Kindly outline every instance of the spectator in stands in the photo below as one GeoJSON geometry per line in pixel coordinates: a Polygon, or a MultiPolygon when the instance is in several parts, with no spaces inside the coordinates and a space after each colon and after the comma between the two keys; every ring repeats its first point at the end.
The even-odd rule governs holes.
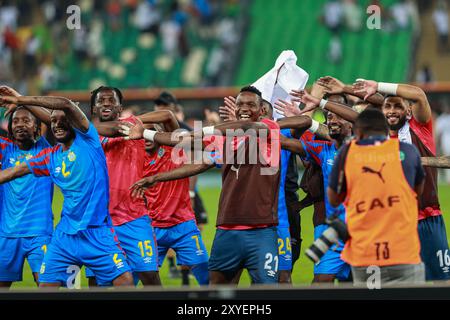
{"type": "Polygon", "coordinates": [[[341,26],[343,22],[343,6],[341,2],[337,0],[329,0],[324,6],[322,19],[326,26],[333,34],[329,44],[328,55],[328,59],[333,63],[337,63],[341,60],[342,54],[342,48],[341,41],[338,35],[341,26]]]}
{"type": "Polygon", "coordinates": [[[161,14],[157,6],[152,1],[142,0],[138,5],[136,9],[135,16],[135,23],[140,32],[144,33],[147,32],[153,33],[155,36],[158,32],[159,26],[161,19],[161,14]]]}
{"type": "Polygon", "coordinates": [[[122,6],[119,0],[109,0],[107,7],[107,10],[109,22],[112,30],[114,31],[118,30],[121,26],[120,21],[120,17],[122,10],[122,6]]]}
{"type": "Polygon", "coordinates": [[[411,13],[410,5],[408,1],[404,0],[400,0],[399,2],[395,4],[390,8],[391,16],[393,19],[395,23],[395,27],[398,29],[407,29],[410,23],[411,13]]]}
{"type": "Polygon", "coordinates": [[[80,29],[73,30],[73,44],[72,42],[73,49],[78,60],[84,62],[87,57],[87,38],[88,36],[86,28],[82,24],[80,29]]]}
{"type": "Polygon", "coordinates": [[[38,59],[37,55],[41,45],[41,41],[40,40],[36,34],[32,34],[28,40],[25,46],[25,66],[24,70],[25,70],[24,76],[27,77],[33,77],[37,72],[37,67],[38,59]]]}
{"type": "Polygon", "coordinates": [[[2,1],[2,5],[0,8],[0,25],[10,28],[12,31],[16,31],[17,25],[19,15],[19,11],[15,4],[14,3],[10,1],[2,1]]]}
{"type": "Polygon", "coordinates": [[[343,6],[341,2],[337,0],[329,0],[324,6],[322,19],[328,29],[332,31],[333,33],[337,33],[339,30],[343,21],[343,6]]]}
{"type": "Polygon", "coordinates": [[[101,57],[104,51],[103,43],[102,39],[103,23],[99,20],[95,20],[92,24],[89,30],[86,41],[87,45],[87,54],[91,61],[91,63],[96,63],[97,59],[101,57]]]}
{"type": "Polygon", "coordinates": [[[443,1],[439,1],[433,13],[433,19],[438,36],[439,37],[438,42],[438,48],[439,52],[446,52],[448,48],[449,23],[447,2],[443,1]]]}
{"type": "Polygon", "coordinates": [[[424,64],[418,71],[416,77],[416,82],[423,83],[429,83],[434,81],[434,76],[430,66],[428,64],[424,64]]]}
{"type": "Polygon", "coordinates": [[[355,0],[345,0],[343,4],[343,19],[346,27],[351,31],[356,31],[354,32],[361,30],[363,24],[362,17],[363,17],[362,13],[362,9],[355,0]]]}
{"type": "Polygon", "coordinates": [[[45,62],[41,65],[38,71],[39,73],[40,85],[41,91],[46,92],[50,90],[55,87],[58,80],[59,73],[57,68],[56,67],[53,63],[51,57],[49,56],[45,62]]]}
{"type": "Polygon", "coordinates": [[[169,19],[162,22],[159,30],[162,41],[163,48],[165,53],[171,57],[174,58],[178,55],[178,39],[180,32],[180,27],[173,19],[169,19]]]}
{"type": "MultiPolygon", "coordinates": [[[[440,149],[441,155],[446,156],[450,156],[450,107],[447,105],[445,105],[443,113],[437,118],[435,123],[436,133],[436,138],[437,144],[440,149]]],[[[443,170],[445,181],[450,185],[450,170],[443,170]]]]}
{"type": "Polygon", "coordinates": [[[331,39],[329,44],[328,55],[330,62],[334,63],[338,63],[341,61],[342,57],[342,45],[340,39],[338,35],[333,35],[331,39]]]}

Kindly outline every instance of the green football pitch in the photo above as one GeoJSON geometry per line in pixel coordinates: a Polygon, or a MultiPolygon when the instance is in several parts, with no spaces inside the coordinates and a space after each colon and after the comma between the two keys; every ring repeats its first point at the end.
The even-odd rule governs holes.
{"type": "MultiPolygon", "coordinates": [[[[302,237],[303,241],[301,254],[299,259],[295,265],[292,278],[295,286],[310,285],[313,275],[313,263],[305,256],[304,251],[313,241],[312,209],[310,207],[301,212],[302,237]]],[[[202,183],[199,190],[208,213],[209,222],[204,227],[202,233],[205,244],[209,252],[213,241],[215,230],[215,225],[220,189],[220,177],[216,175],[212,175],[207,179],[202,179],[207,183],[202,183]]],[[[444,214],[447,230],[447,234],[450,234],[450,186],[440,185],[439,189],[440,193],[440,201],[444,214]]],[[[36,288],[27,262],[25,262],[23,278],[23,282],[17,282],[12,285],[14,289],[36,288]]],[[[164,287],[170,287],[172,288],[181,286],[181,279],[169,279],[167,262],[165,262],[160,271],[161,279],[164,287]]],[[[55,214],[55,224],[58,222],[63,200],[61,193],[56,189],[53,205],[53,210],[55,214]]],[[[245,287],[250,285],[248,274],[244,271],[239,286],[245,287]]],[[[86,289],[87,285],[83,267],[81,274],[81,287],[86,289]]],[[[190,282],[190,286],[197,286],[195,279],[191,277],[190,282]]]]}

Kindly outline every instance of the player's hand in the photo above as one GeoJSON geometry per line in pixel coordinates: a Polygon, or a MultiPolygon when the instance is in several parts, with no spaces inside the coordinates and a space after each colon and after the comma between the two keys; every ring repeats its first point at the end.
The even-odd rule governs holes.
{"type": "Polygon", "coordinates": [[[224,98],[224,106],[220,106],[219,109],[219,114],[220,116],[225,122],[230,121],[235,121],[237,120],[236,115],[236,100],[233,96],[229,96],[224,98]]]}
{"type": "Polygon", "coordinates": [[[5,116],[9,114],[14,111],[17,107],[17,97],[9,96],[0,96],[0,106],[6,108],[5,116]]]}
{"type": "Polygon", "coordinates": [[[142,139],[143,137],[144,128],[143,124],[141,120],[137,119],[135,124],[134,124],[127,122],[123,122],[120,126],[119,132],[124,135],[126,140],[133,140],[142,139]]]}
{"type": "Polygon", "coordinates": [[[156,185],[157,181],[155,176],[150,176],[142,179],[134,183],[130,188],[132,197],[143,198],[145,194],[145,190],[156,185]]]}
{"type": "MultiPolygon", "coordinates": [[[[10,87],[6,86],[0,86],[0,99],[4,97],[8,97],[15,98],[21,96],[17,91],[10,87]]],[[[17,107],[17,101],[13,103],[7,103],[6,101],[1,103],[0,102],[0,106],[2,106],[6,108],[5,116],[6,116],[13,112],[17,107]]]]}
{"type": "Polygon", "coordinates": [[[378,84],[376,81],[370,80],[358,79],[356,80],[358,81],[353,84],[353,89],[355,93],[363,93],[365,94],[364,99],[365,100],[376,93],[377,92],[378,84]]]}
{"type": "Polygon", "coordinates": [[[322,77],[317,80],[317,84],[323,87],[324,87],[324,92],[330,94],[340,94],[344,93],[345,84],[339,80],[330,76],[325,76],[327,77],[322,77]]]}
{"type": "Polygon", "coordinates": [[[208,123],[208,125],[215,125],[221,123],[219,113],[215,112],[217,111],[212,111],[208,109],[205,109],[204,112],[206,120],[208,123]]]}
{"type": "Polygon", "coordinates": [[[298,107],[294,102],[288,102],[284,100],[280,99],[275,102],[275,103],[273,107],[277,110],[278,113],[286,117],[296,116],[301,114],[301,110],[298,107]]]}
{"type": "Polygon", "coordinates": [[[292,96],[296,98],[292,99],[293,100],[305,104],[305,109],[304,107],[301,111],[300,109],[300,114],[303,114],[307,112],[311,111],[315,109],[319,106],[321,100],[311,95],[305,90],[299,90],[301,91],[296,90],[292,90],[290,94],[292,96]]]}

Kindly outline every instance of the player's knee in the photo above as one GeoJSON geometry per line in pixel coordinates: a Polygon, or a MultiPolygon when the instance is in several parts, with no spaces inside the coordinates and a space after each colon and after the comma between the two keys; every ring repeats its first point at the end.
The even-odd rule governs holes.
{"type": "Polygon", "coordinates": [[[280,270],[279,273],[279,281],[277,282],[284,284],[291,284],[292,282],[291,275],[291,271],[289,270],[280,270]]]}
{"type": "Polygon", "coordinates": [[[133,286],[133,277],[131,273],[129,272],[125,272],[115,279],[113,281],[113,286],[133,286]]]}
{"type": "Polygon", "coordinates": [[[141,272],[139,273],[139,277],[142,282],[144,286],[160,286],[161,284],[160,276],[158,271],[149,271],[145,272],[141,272]]]}
{"type": "Polygon", "coordinates": [[[336,277],[334,274],[315,274],[313,279],[313,283],[333,283],[336,277]]]}
{"type": "Polygon", "coordinates": [[[95,277],[88,277],[88,286],[91,287],[97,287],[97,283],[95,277]]]}

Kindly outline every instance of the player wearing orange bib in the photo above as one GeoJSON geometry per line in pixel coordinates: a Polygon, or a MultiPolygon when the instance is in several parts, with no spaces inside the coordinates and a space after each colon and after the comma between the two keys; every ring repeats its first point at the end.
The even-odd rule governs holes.
{"type": "Polygon", "coordinates": [[[425,272],[420,256],[420,243],[417,228],[418,203],[417,196],[423,188],[424,174],[419,154],[414,146],[400,142],[396,139],[387,139],[388,126],[383,114],[377,110],[365,110],[358,118],[355,124],[357,139],[342,149],[334,166],[328,191],[330,202],[334,205],[344,202],[347,214],[346,221],[350,237],[340,257],[352,266],[352,271],[355,284],[365,284],[367,279],[372,274],[366,272],[368,266],[379,266],[381,271],[381,284],[401,282],[417,283],[425,281],[425,272]],[[342,186],[346,190],[339,190],[342,186]],[[345,181],[345,187],[341,184],[345,181]]]}

